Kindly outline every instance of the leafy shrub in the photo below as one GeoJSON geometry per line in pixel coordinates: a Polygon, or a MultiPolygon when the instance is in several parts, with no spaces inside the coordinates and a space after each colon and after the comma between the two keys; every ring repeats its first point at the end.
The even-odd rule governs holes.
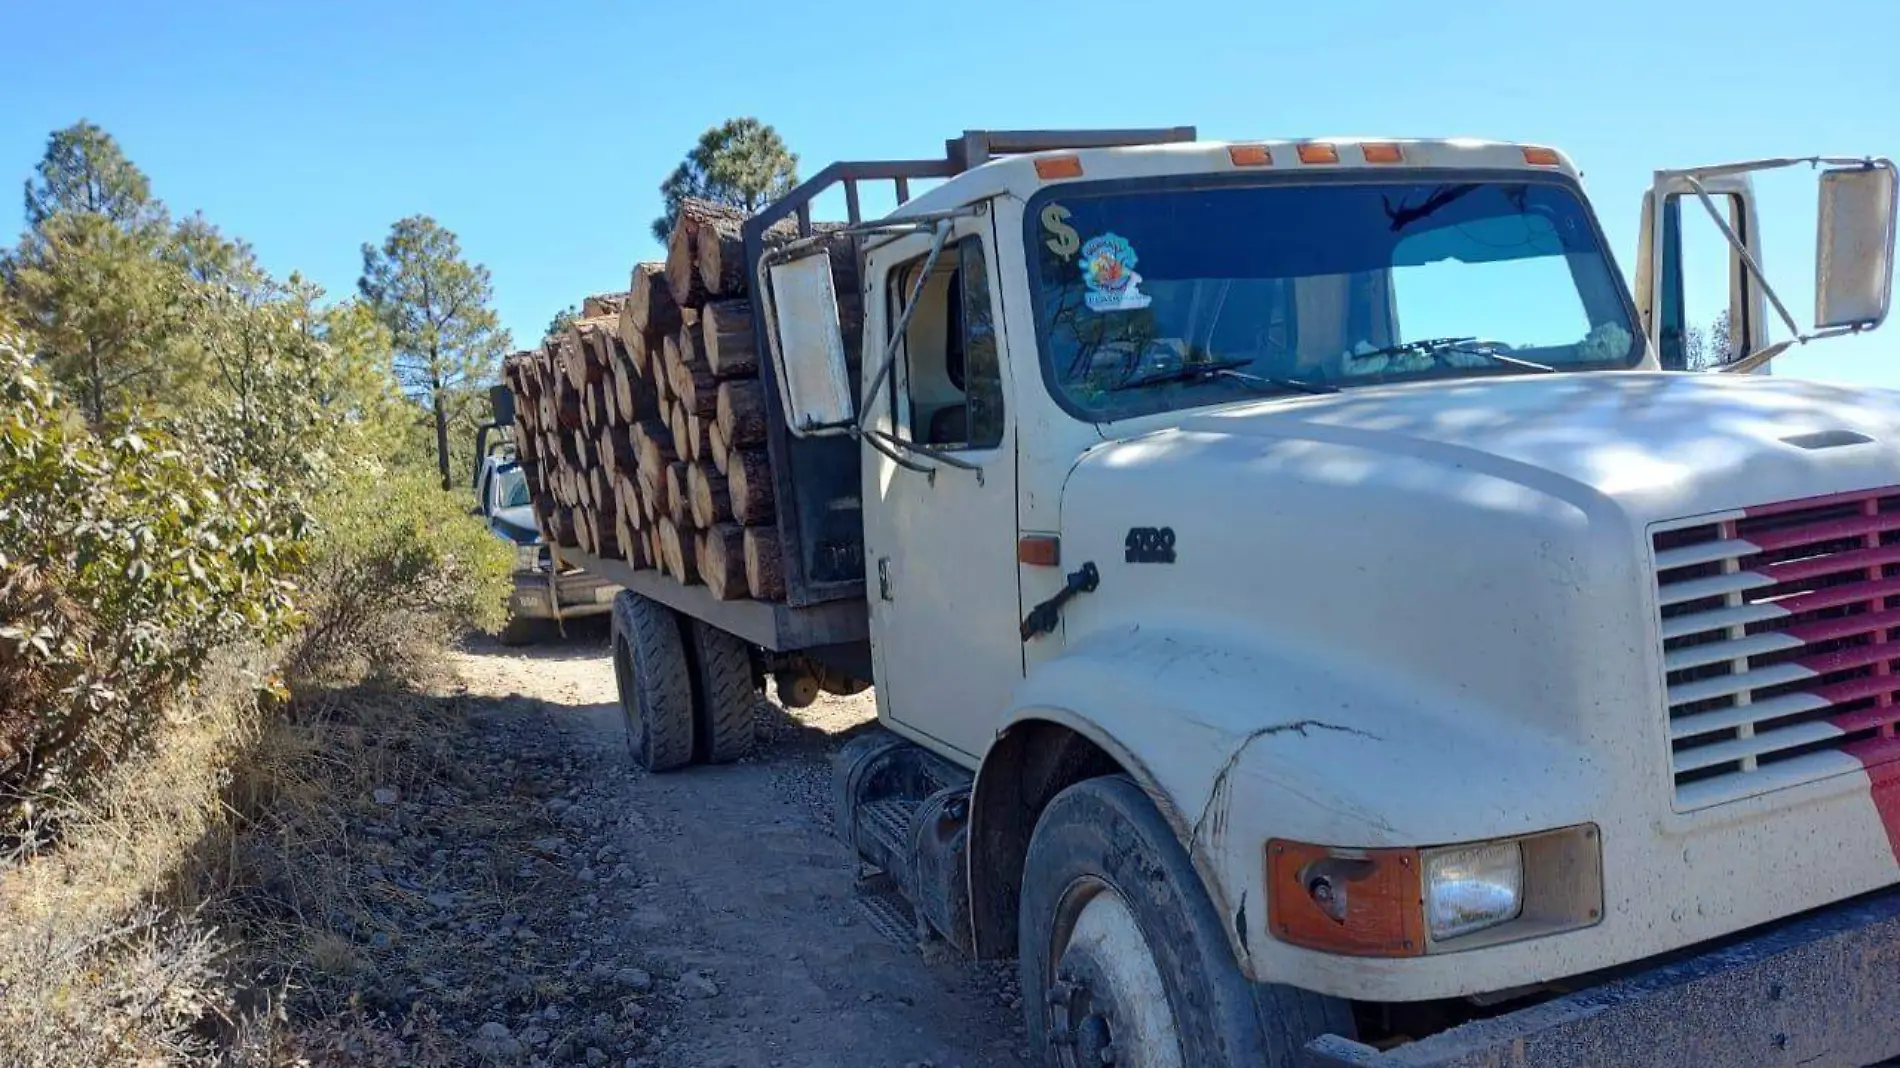
{"type": "Polygon", "coordinates": [[[504,621],[513,563],[512,550],[466,513],[466,498],[439,490],[430,476],[415,470],[391,470],[364,463],[344,470],[314,498],[313,507],[322,531],[301,578],[309,618],[291,658],[293,676],[404,676],[404,657],[426,643],[438,643],[462,629],[496,630],[504,621]]]}
{"type": "Polygon", "coordinates": [[[214,651],[240,638],[267,643],[283,638],[296,621],[291,585],[283,576],[301,563],[306,520],[295,500],[220,452],[216,443],[181,439],[160,425],[134,423],[104,439],[78,424],[0,321],[0,789],[12,794],[76,786],[84,772],[122,753],[140,738],[169,695],[188,684],[214,651]]]}

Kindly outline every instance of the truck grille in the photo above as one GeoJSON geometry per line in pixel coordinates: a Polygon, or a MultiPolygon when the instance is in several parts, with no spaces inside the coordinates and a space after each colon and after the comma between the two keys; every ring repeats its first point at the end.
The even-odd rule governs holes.
{"type": "Polygon", "coordinates": [[[1900,672],[1900,486],[1775,504],[1652,527],[1663,642],[1676,807],[1685,811],[1899,759],[1900,672]]]}

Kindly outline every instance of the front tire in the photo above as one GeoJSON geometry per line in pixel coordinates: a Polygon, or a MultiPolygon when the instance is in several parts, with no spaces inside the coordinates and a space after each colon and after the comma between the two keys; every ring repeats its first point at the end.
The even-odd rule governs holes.
{"type": "Polygon", "coordinates": [[[614,597],[612,616],[612,650],[619,700],[626,723],[631,754],[650,772],[664,772],[682,767],[692,762],[694,746],[694,714],[691,677],[678,618],[670,608],[623,590],[614,597]]]}
{"type": "Polygon", "coordinates": [[[1108,1063],[1145,1068],[1219,1068],[1263,1065],[1286,1068],[1298,1065],[1302,1046],[1323,1033],[1353,1035],[1350,1008],[1345,1002],[1280,985],[1253,983],[1240,973],[1220,918],[1177,838],[1138,785],[1120,775],[1087,780],[1062,791],[1046,807],[1032,836],[1025,864],[1019,922],[1019,966],[1030,1044],[1049,1068],[1080,1068],[1108,1063]]]}

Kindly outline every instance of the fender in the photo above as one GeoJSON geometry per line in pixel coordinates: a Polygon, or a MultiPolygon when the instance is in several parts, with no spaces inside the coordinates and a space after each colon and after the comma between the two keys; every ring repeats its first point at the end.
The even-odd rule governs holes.
{"type": "MultiPolygon", "coordinates": [[[[1225,924],[1238,964],[1253,980],[1276,980],[1265,965],[1264,845],[1270,836],[1359,847],[1425,844],[1562,825],[1588,810],[1595,774],[1573,739],[1538,732],[1504,715],[1441,695],[1426,681],[1385,679],[1365,666],[1330,663],[1321,651],[1271,647],[1257,634],[1128,626],[1097,630],[1055,658],[1039,665],[1018,689],[1002,730],[979,768],[972,808],[971,900],[1006,882],[997,821],[1019,801],[1024,735],[1050,724],[1073,732],[1138,783],[1177,834],[1225,924]],[[1498,769],[1521,769],[1540,778],[1535,791],[1498,769]]],[[[979,949],[1013,934],[1014,905],[1006,909],[974,908],[979,949]]]]}

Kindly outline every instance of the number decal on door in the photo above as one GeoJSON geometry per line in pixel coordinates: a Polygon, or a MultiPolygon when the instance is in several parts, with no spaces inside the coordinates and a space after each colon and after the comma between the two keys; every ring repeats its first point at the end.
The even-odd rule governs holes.
{"type": "Polygon", "coordinates": [[[1171,527],[1134,527],[1129,530],[1125,542],[1125,560],[1129,563],[1160,563],[1171,564],[1176,562],[1175,543],[1175,534],[1171,527]]]}

